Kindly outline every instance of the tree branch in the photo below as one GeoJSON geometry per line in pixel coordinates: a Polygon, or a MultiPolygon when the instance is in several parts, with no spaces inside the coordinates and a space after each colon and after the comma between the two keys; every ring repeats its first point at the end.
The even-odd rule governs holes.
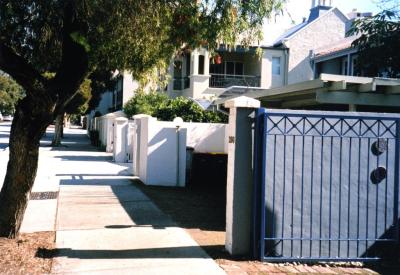
{"type": "Polygon", "coordinates": [[[26,93],[31,93],[34,91],[43,91],[45,87],[47,80],[38,72],[22,57],[16,54],[11,48],[0,42],[0,69],[8,74],[15,79],[17,83],[21,85],[26,91],[26,93]]]}
{"type": "Polygon", "coordinates": [[[88,54],[84,46],[72,38],[73,34],[81,34],[85,33],[85,27],[78,21],[76,13],[76,1],[67,1],[64,9],[63,28],[63,35],[62,56],[61,63],[54,79],[53,85],[54,84],[58,93],[58,108],[63,109],[78,91],[79,87],[88,73],[88,54]]]}

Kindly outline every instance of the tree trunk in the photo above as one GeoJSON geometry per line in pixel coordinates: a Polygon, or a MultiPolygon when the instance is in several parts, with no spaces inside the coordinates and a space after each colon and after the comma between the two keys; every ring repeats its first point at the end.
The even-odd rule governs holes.
{"type": "Polygon", "coordinates": [[[61,29],[62,41],[62,49],[61,61],[54,78],[48,80],[26,60],[11,48],[4,44],[0,38],[0,69],[13,77],[26,90],[26,97],[19,102],[12,125],[9,144],[9,161],[3,186],[0,193],[0,236],[15,237],[18,233],[27,204],[28,198],[33,185],[37,170],[40,139],[44,134],[48,125],[53,121],[54,116],[62,112],[77,92],[81,84],[89,71],[88,53],[83,45],[73,39],[73,32],[81,33],[82,29],[86,30],[87,26],[81,22],[76,14],[78,1],[64,1],[66,5],[63,5],[64,15],[62,19],[63,25],[61,29]]]}
{"type": "Polygon", "coordinates": [[[64,113],[63,113],[56,116],[55,129],[54,138],[53,136],[52,146],[56,147],[61,146],[61,139],[63,138],[64,120],[64,113]]]}
{"type": "Polygon", "coordinates": [[[2,189],[0,195],[0,237],[5,237],[14,238],[18,234],[29,197],[36,175],[38,164],[38,159],[40,140],[44,133],[52,118],[52,114],[44,109],[38,113],[37,110],[33,111],[34,106],[29,103],[27,97],[18,105],[12,125],[9,142],[9,159],[7,171],[2,189]]]}

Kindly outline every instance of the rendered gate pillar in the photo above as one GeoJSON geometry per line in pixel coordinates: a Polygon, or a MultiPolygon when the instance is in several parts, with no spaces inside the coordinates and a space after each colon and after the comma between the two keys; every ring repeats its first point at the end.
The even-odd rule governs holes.
{"type": "Polygon", "coordinates": [[[251,230],[252,198],[253,181],[252,172],[252,158],[253,154],[252,150],[253,138],[252,131],[253,118],[251,117],[254,113],[255,109],[260,107],[260,101],[243,96],[227,101],[224,106],[230,109],[229,116],[228,141],[228,157],[227,180],[226,226],[226,237],[225,246],[228,252],[233,255],[245,255],[250,253],[251,245],[251,230]]]}
{"type": "Polygon", "coordinates": [[[106,152],[113,152],[114,131],[113,127],[115,118],[116,118],[114,114],[112,113],[111,113],[104,116],[105,122],[106,139],[106,152]]]}
{"type": "Polygon", "coordinates": [[[114,161],[118,163],[121,163],[126,162],[126,142],[127,144],[126,138],[128,119],[123,117],[119,117],[114,120],[114,144],[113,149],[114,147],[113,153],[114,151],[114,161]]]}

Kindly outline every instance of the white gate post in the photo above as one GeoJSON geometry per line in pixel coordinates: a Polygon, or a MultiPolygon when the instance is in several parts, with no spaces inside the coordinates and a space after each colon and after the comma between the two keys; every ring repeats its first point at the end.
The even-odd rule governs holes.
{"type": "Polygon", "coordinates": [[[227,180],[226,226],[226,233],[225,246],[228,252],[233,255],[245,255],[250,253],[251,245],[251,229],[252,199],[253,179],[252,175],[253,137],[252,130],[253,118],[250,116],[254,113],[255,109],[260,107],[260,101],[252,98],[241,96],[225,102],[225,107],[230,109],[229,115],[228,138],[228,157],[227,180]]]}
{"type": "MultiPolygon", "coordinates": [[[[133,154],[132,158],[133,166],[133,175],[136,176],[140,176],[140,166],[143,161],[143,152],[147,152],[147,146],[146,144],[146,148],[143,148],[147,142],[146,140],[146,143],[142,142],[141,138],[143,126],[141,121],[145,118],[149,118],[148,119],[152,118],[150,115],[141,114],[135,115],[134,114],[133,118],[135,125],[135,130],[133,142],[133,154]]],[[[146,136],[147,134],[147,129],[146,131],[146,136]]]]}
{"type": "Polygon", "coordinates": [[[126,133],[128,121],[128,119],[123,117],[120,117],[115,119],[114,126],[114,161],[118,163],[122,163],[126,161],[126,133]]]}

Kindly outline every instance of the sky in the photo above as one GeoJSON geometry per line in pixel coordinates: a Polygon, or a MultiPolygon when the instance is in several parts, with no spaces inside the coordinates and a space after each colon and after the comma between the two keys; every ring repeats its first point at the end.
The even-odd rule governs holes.
{"type": "MultiPolygon", "coordinates": [[[[277,38],[284,30],[290,28],[292,25],[293,27],[291,17],[296,24],[301,23],[304,17],[308,18],[310,8],[312,4],[312,0],[287,0],[284,15],[277,18],[270,23],[265,26],[264,31],[264,44],[269,44],[277,38]]],[[[351,9],[356,9],[360,12],[370,12],[375,13],[379,12],[379,8],[376,4],[376,0],[332,0],[332,6],[339,8],[345,15],[353,10],[351,9]]]]}
{"type": "MultiPolygon", "coordinates": [[[[371,12],[375,13],[379,11],[379,9],[376,4],[376,0],[332,0],[332,6],[337,7],[345,14],[349,13],[354,8],[361,12],[371,12]]],[[[292,16],[296,23],[300,23],[303,17],[308,17],[309,10],[311,7],[312,0],[288,0],[287,7],[286,7],[288,11],[292,16]]]]}

